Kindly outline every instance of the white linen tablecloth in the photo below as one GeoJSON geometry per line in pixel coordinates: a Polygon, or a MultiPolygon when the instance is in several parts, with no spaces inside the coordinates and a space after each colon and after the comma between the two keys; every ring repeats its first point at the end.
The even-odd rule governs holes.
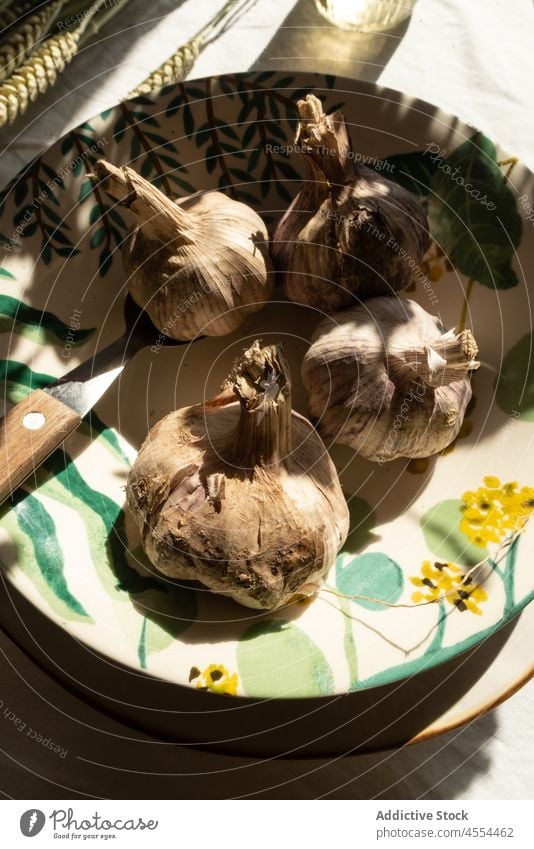
{"type": "MultiPolygon", "coordinates": [[[[223,798],[254,794],[264,798],[314,798],[327,794],[335,798],[533,798],[534,792],[534,728],[531,721],[534,686],[532,682],[493,712],[443,737],[395,752],[341,759],[262,763],[159,745],[106,717],[73,696],[29,661],[6,637],[0,634],[0,696],[16,714],[70,750],[65,758],[44,749],[5,720],[0,723],[0,792],[11,798],[223,798]],[[75,753],[90,752],[93,763],[77,759],[75,753]]],[[[356,53],[343,34],[326,42],[311,0],[256,0],[232,27],[204,50],[191,76],[268,67],[326,70],[380,82],[436,104],[483,130],[534,169],[534,95],[533,76],[534,12],[530,0],[420,0],[406,30],[366,39],[356,53]],[[318,55],[318,44],[334,46],[318,55]]],[[[29,159],[74,126],[117,102],[178,46],[194,34],[221,5],[222,0],[160,0],[150,5],[143,0],[131,0],[125,12],[114,19],[80,54],[57,85],[15,125],[2,131],[0,183],[8,181],[29,159]]]]}

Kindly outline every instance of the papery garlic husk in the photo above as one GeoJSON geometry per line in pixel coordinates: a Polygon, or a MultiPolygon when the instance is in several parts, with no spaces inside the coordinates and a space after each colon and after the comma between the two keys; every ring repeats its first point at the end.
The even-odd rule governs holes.
{"type": "Polygon", "coordinates": [[[309,421],[291,409],[290,373],[279,346],[262,347],[257,341],[247,350],[235,366],[220,395],[206,403],[181,409],[169,414],[151,429],[128,476],[127,501],[142,536],[144,551],[157,570],[173,579],[193,580],[250,608],[273,609],[291,600],[302,589],[317,588],[332,565],[348,531],[349,514],[334,466],[321,440],[309,421]]]}
{"type": "Polygon", "coordinates": [[[275,266],[279,270],[286,294],[291,300],[328,312],[356,305],[360,300],[373,296],[390,295],[406,287],[413,280],[414,268],[421,260],[430,243],[426,215],[412,194],[382,174],[355,161],[344,117],[341,112],[325,115],[320,101],[314,95],[308,95],[296,104],[300,120],[294,145],[305,155],[308,166],[308,177],[277,226],[272,239],[271,252],[275,266]]]}
{"type": "Polygon", "coordinates": [[[412,300],[382,297],[370,299],[361,305],[326,318],[319,324],[303,362],[302,377],[308,392],[310,414],[327,444],[331,441],[347,444],[369,460],[384,462],[403,457],[416,458],[429,457],[447,447],[458,435],[472,393],[469,372],[479,367],[477,345],[470,330],[444,332],[440,321],[412,300]]]}
{"type": "Polygon", "coordinates": [[[198,336],[219,336],[233,332],[249,314],[261,308],[272,292],[273,282],[267,246],[267,233],[264,223],[252,208],[217,191],[200,192],[174,202],[129,167],[118,168],[104,160],[98,160],[94,170],[108,192],[133,212],[138,220],[122,247],[123,265],[128,276],[129,290],[135,302],[147,312],[154,325],[165,335],[175,340],[190,340],[198,336]]]}

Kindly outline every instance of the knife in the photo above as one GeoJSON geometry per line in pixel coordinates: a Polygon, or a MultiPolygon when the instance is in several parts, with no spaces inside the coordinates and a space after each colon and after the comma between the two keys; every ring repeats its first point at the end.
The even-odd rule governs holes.
{"type": "Polygon", "coordinates": [[[0,422],[0,505],[78,428],[84,417],[94,406],[120,374],[127,363],[139,350],[155,340],[157,348],[170,344],[186,344],[158,333],[144,312],[137,307],[128,294],[125,303],[126,330],[123,335],[89,359],[76,367],[45,388],[36,390],[7,413],[0,422]]]}

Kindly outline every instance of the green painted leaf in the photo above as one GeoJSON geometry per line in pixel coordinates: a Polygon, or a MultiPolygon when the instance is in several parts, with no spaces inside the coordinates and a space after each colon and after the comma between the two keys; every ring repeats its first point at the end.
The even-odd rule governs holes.
{"type": "Polygon", "coordinates": [[[102,215],[100,206],[101,205],[97,204],[91,208],[89,217],[89,221],[90,225],[92,225],[99,221],[102,215]]]}
{"type": "Polygon", "coordinates": [[[23,238],[28,238],[35,234],[38,228],[38,222],[34,221],[26,225],[22,234],[23,238]]]}
{"type": "Polygon", "coordinates": [[[4,279],[9,279],[14,280],[16,279],[14,275],[9,271],[7,269],[1,268],[0,269],[0,277],[4,279]]]}
{"type": "Polygon", "coordinates": [[[136,159],[140,156],[142,152],[142,146],[141,139],[137,135],[133,135],[131,139],[130,152],[130,157],[133,163],[136,159]]]}
{"type": "Polygon", "coordinates": [[[71,242],[69,238],[58,228],[53,227],[48,225],[44,225],[44,229],[48,234],[51,241],[55,241],[70,248],[71,250],[75,250],[74,246],[71,242]]]}
{"type": "Polygon", "coordinates": [[[267,121],[265,125],[266,132],[283,142],[287,143],[288,139],[286,134],[280,125],[272,121],[267,121]]]}
{"type": "Polygon", "coordinates": [[[73,166],[71,169],[75,177],[79,177],[82,173],[84,167],[83,162],[81,158],[77,158],[73,160],[73,166]]]}
{"type": "Polygon", "coordinates": [[[528,333],[519,340],[505,355],[496,383],[496,401],[499,407],[510,416],[527,421],[534,421],[534,333],[528,333]]]}
{"type": "Polygon", "coordinates": [[[18,179],[15,185],[14,190],[14,197],[16,207],[22,205],[28,194],[29,190],[29,181],[22,179],[18,179]]]}
{"type": "Polygon", "coordinates": [[[246,695],[261,698],[282,697],[291,698],[327,695],[334,691],[334,680],[332,671],[321,649],[301,630],[290,622],[282,620],[255,623],[242,636],[237,647],[237,660],[240,679],[246,695]]]}
{"type": "MultiPolygon", "coordinates": [[[[402,568],[391,558],[381,552],[369,552],[352,559],[339,555],[336,562],[336,587],[342,593],[349,596],[354,595],[364,595],[383,601],[396,604],[402,593],[404,581],[402,568]]],[[[387,610],[387,606],[363,599],[349,599],[354,603],[367,609],[379,612],[387,610]]]]}
{"type": "Polygon", "coordinates": [[[248,172],[238,168],[229,168],[230,173],[238,179],[245,183],[251,182],[251,177],[248,172]]]}
{"type": "Polygon", "coordinates": [[[90,244],[91,248],[96,248],[100,246],[104,242],[106,234],[105,227],[101,227],[95,231],[92,235],[90,240],[90,244]]]}
{"type": "MultiPolygon", "coordinates": [[[[276,81],[276,89],[287,88],[292,88],[294,84],[295,78],[294,76],[286,76],[281,78],[276,81]]],[[[293,96],[293,92],[291,92],[292,98],[293,96]]]]}
{"type": "Polygon", "coordinates": [[[55,250],[58,255],[62,257],[69,258],[77,255],[80,251],[72,247],[64,247],[62,248],[56,248],[55,250]]]}
{"type": "Polygon", "coordinates": [[[449,499],[441,502],[428,510],[422,517],[420,522],[427,547],[440,560],[466,566],[474,566],[488,556],[488,550],[472,545],[467,536],[459,530],[462,517],[460,508],[462,503],[461,499],[449,499]]]}
{"type": "Polygon", "coordinates": [[[19,248],[21,247],[17,243],[13,243],[12,239],[10,239],[6,236],[4,234],[0,233],[0,246],[5,247],[5,246],[9,245],[13,247],[19,248]]]}
{"type": "Polygon", "coordinates": [[[238,115],[237,122],[240,125],[244,124],[250,117],[252,112],[256,109],[261,108],[261,103],[257,96],[251,96],[248,92],[244,92],[243,95],[244,99],[243,104],[238,115]]]}
{"type": "Polygon", "coordinates": [[[21,235],[24,236],[27,226],[30,221],[35,215],[34,210],[32,210],[31,206],[27,205],[16,211],[13,217],[13,225],[16,229],[21,225],[24,229],[21,235]]]}
{"type": "Polygon", "coordinates": [[[45,161],[41,160],[39,165],[48,177],[54,184],[58,185],[62,188],[64,188],[64,184],[63,177],[55,172],[45,161]]]}
{"type": "Polygon", "coordinates": [[[482,134],[477,133],[452,153],[445,162],[436,160],[438,168],[432,178],[428,209],[429,224],[432,235],[458,271],[490,288],[510,288],[517,284],[517,276],[511,265],[515,248],[520,244],[522,224],[513,193],[507,185],[497,162],[494,145],[482,134]]]}
{"type": "Polygon", "coordinates": [[[281,181],[277,180],[275,182],[275,186],[277,193],[281,199],[287,203],[290,203],[293,199],[291,194],[284,184],[281,181]]]}
{"type": "Polygon", "coordinates": [[[203,100],[205,96],[203,90],[193,85],[187,85],[185,88],[187,97],[198,100],[198,99],[203,100]]]}
{"type": "Polygon", "coordinates": [[[111,219],[119,226],[125,230],[127,226],[124,220],[118,211],[114,208],[110,207],[106,207],[105,210],[111,219]]]}
{"type": "Polygon", "coordinates": [[[231,99],[232,99],[235,93],[231,83],[224,77],[220,77],[219,82],[222,91],[231,99]]]}
{"type": "Polygon", "coordinates": [[[150,107],[154,105],[153,101],[149,98],[143,95],[139,95],[134,98],[131,101],[132,104],[144,105],[145,106],[150,106],[150,107]]]}
{"type": "Polygon", "coordinates": [[[147,659],[149,654],[164,650],[170,645],[186,630],[193,624],[197,615],[197,595],[194,590],[188,587],[171,587],[167,591],[149,590],[136,597],[136,607],[138,611],[145,613],[138,649],[140,664],[142,668],[147,668],[147,659]]]}
{"type": "Polygon", "coordinates": [[[122,139],[125,133],[127,126],[127,117],[121,113],[117,120],[113,129],[114,140],[118,144],[122,139]]]}
{"type": "Polygon", "coordinates": [[[168,118],[174,117],[180,109],[184,101],[182,94],[180,94],[169,102],[166,108],[165,113],[168,118]]]}
{"type": "Polygon", "coordinates": [[[286,179],[300,181],[300,176],[291,163],[284,159],[276,159],[276,169],[282,173],[286,179]]]}
{"type": "Polygon", "coordinates": [[[372,168],[405,188],[414,194],[427,201],[430,191],[432,177],[436,173],[438,165],[430,156],[423,151],[415,151],[415,152],[393,155],[378,163],[371,164],[372,168]]]}
{"type": "Polygon", "coordinates": [[[91,196],[93,192],[93,183],[91,179],[85,179],[80,188],[79,197],[79,203],[83,203],[87,198],[91,196]]]}
{"type": "Polygon", "coordinates": [[[48,218],[57,226],[63,227],[65,229],[69,230],[70,227],[65,220],[58,215],[55,211],[48,206],[42,205],[44,215],[48,218]]]}
{"type": "MultiPolygon", "coordinates": [[[[154,127],[159,128],[159,124],[157,119],[153,116],[151,116],[144,112],[139,112],[135,111],[133,114],[140,124],[154,127]]],[[[152,136],[147,130],[146,134],[147,136],[156,138],[161,139],[161,136],[152,136]]],[[[162,143],[166,143],[165,138],[162,143]]]]}
{"type": "Polygon", "coordinates": [[[254,171],[259,163],[260,157],[263,153],[263,150],[260,148],[254,148],[249,156],[248,165],[249,172],[254,171]]]}
{"type": "Polygon", "coordinates": [[[11,537],[17,549],[17,561],[22,571],[35,581],[35,565],[51,593],[62,603],[60,609],[63,616],[68,612],[88,619],[88,615],[81,603],[71,594],[64,575],[64,562],[63,553],[57,538],[54,521],[42,503],[34,496],[18,488],[12,495],[12,499],[4,508],[4,514],[0,522],[9,534],[9,512],[16,518],[20,530],[31,542],[31,550],[23,544],[17,535],[11,537]]]}
{"type": "Polygon", "coordinates": [[[52,261],[52,249],[50,245],[50,240],[44,239],[41,245],[41,252],[39,255],[45,265],[49,265],[52,261]]]}
{"type": "Polygon", "coordinates": [[[257,128],[255,122],[250,122],[246,127],[241,139],[241,144],[242,148],[247,149],[253,140],[256,134],[257,128]]]}
{"type": "Polygon", "coordinates": [[[64,139],[61,145],[61,153],[66,156],[72,150],[74,146],[74,142],[71,135],[67,135],[64,139]]]}
{"type": "Polygon", "coordinates": [[[185,192],[189,194],[194,193],[195,189],[188,181],[179,176],[175,173],[167,175],[169,179],[176,184],[185,192]]]}
{"type": "Polygon", "coordinates": [[[255,76],[255,82],[259,84],[263,84],[269,81],[275,76],[276,72],[274,71],[268,71],[266,72],[262,72],[256,75],[255,76]]]}
{"type": "Polygon", "coordinates": [[[275,98],[274,94],[274,90],[265,93],[269,99],[270,103],[270,110],[273,117],[277,120],[278,122],[281,118],[280,108],[278,102],[275,98]]]}
{"type": "Polygon", "coordinates": [[[144,160],[141,166],[140,172],[142,176],[146,179],[150,176],[154,168],[154,164],[151,157],[147,156],[144,160]]]}
{"type": "Polygon", "coordinates": [[[254,208],[257,202],[257,198],[249,192],[245,191],[239,186],[237,189],[238,198],[241,202],[246,203],[250,205],[254,208]]]}
{"type": "Polygon", "coordinates": [[[111,267],[113,260],[113,254],[105,247],[100,254],[99,263],[99,273],[101,278],[105,277],[111,267]]]}
{"type": "MultiPolygon", "coordinates": [[[[119,590],[135,594],[154,589],[165,590],[165,585],[150,576],[141,575],[131,566],[127,556],[128,546],[126,533],[124,512],[120,506],[106,494],[90,487],[80,473],[69,455],[59,449],[42,465],[47,473],[64,488],[63,498],[65,502],[78,509],[88,528],[88,540],[92,551],[95,568],[100,576],[103,584],[108,589],[112,586],[119,590]]],[[[55,497],[51,489],[51,497],[55,497]]]]}
{"type": "Polygon", "coordinates": [[[69,342],[73,345],[78,345],[83,342],[94,332],[94,328],[82,329],[72,329],[52,313],[32,307],[8,295],[0,295],[0,332],[14,332],[31,338],[39,344],[53,344],[69,342]]]}

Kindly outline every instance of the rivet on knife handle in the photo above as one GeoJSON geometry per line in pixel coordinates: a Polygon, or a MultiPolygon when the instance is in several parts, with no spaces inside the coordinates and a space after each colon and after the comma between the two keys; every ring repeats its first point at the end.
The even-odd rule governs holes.
{"type": "Polygon", "coordinates": [[[80,424],[81,418],[78,413],[43,390],[36,390],[12,409],[0,422],[0,504],[4,501],[80,424]]]}

